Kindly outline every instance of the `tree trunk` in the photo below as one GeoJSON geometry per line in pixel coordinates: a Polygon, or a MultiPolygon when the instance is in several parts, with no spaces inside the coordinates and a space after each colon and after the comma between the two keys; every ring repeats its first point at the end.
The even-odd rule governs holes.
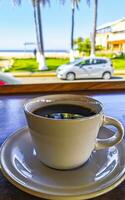
{"type": "Polygon", "coordinates": [[[43,41],[42,26],[41,14],[40,5],[40,1],[38,0],[37,3],[36,7],[37,19],[38,34],[39,39],[38,42],[39,40],[38,51],[38,56],[37,54],[38,58],[39,66],[39,70],[44,70],[48,69],[45,62],[44,49],[43,41]]]}
{"type": "Polygon", "coordinates": [[[71,43],[70,56],[70,62],[73,62],[75,60],[74,57],[74,21],[75,7],[74,2],[72,2],[72,17],[71,30],[71,43]]]}
{"type": "Polygon", "coordinates": [[[92,37],[91,40],[91,56],[95,56],[95,52],[96,40],[96,34],[97,20],[97,14],[98,4],[98,0],[94,0],[94,5],[93,20],[94,20],[93,23],[92,37]]]}
{"type": "MultiPolygon", "coordinates": [[[[35,26],[36,34],[37,48],[37,52],[39,49],[39,43],[40,45],[39,39],[39,35],[38,31],[37,20],[36,9],[36,5],[35,0],[32,0],[33,7],[34,17],[35,26]]],[[[38,61],[38,60],[37,59],[37,61],[38,61]]]]}

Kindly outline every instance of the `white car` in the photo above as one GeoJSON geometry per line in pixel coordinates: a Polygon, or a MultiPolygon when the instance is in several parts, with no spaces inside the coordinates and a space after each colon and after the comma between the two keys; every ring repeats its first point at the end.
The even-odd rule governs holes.
{"type": "Polygon", "coordinates": [[[57,68],[56,74],[57,72],[57,77],[61,79],[71,80],[71,81],[76,79],[87,78],[102,78],[106,80],[110,79],[112,76],[114,71],[111,60],[107,58],[95,57],[94,58],[88,57],[90,58],[85,58],[79,59],[71,63],[63,65],[57,68]]]}

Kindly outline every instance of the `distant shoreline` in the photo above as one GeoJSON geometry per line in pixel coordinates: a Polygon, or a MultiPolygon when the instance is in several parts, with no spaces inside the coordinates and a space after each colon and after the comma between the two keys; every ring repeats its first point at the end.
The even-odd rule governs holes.
{"type": "MultiPolygon", "coordinates": [[[[28,51],[20,50],[0,50],[0,58],[4,59],[19,58],[33,58],[35,57],[33,51],[34,50],[26,50],[28,51]]],[[[48,50],[46,51],[45,52],[45,57],[50,58],[69,58],[69,52],[66,50],[48,50]]],[[[78,56],[78,52],[75,52],[75,56],[78,56]]]]}
{"type": "MultiPolygon", "coordinates": [[[[8,53],[33,53],[34,49],[31,50],[30,48],[30,50],[26,49],[7,49],[9,50],[4,49],[0,49],[0,54],[2,52],[3,53],[7,52],[8,53]]],[[[68,50],[58,49],[60,50],[56,49],[58,50],[54,49],[56,50],[52,49],[47,49],[49,50],[45,50],[45,53],[54,53],[52,52],[57,53],[68,53],[69,51],[68,50]]]]}
{"type": "MultiPolygon", "coordinates": [[[[34,58],[34,54],[33,50],[21,49],[4,50],[1,49],[0,52],[0,57],[5,59],[10,58],[34,58]]],[[[45,52],[45,56],[48,57],[60,57],[64,58],[66,57],[67,59],[68,55],[68,51],[66,50],[46,50],[45,52]]]]}
{"type": "MultiPolygon", "coordinates": [[[[20,50],[0,50],[0,58],[4,58],[5,59],[10,58],[8,59],[13,58],[33,58],[35,57],[33,51],[34,50],[26,50],[28,51],[20,50]]],[[[45,57],[58,58],[69,58],[69,52],[66,50],[46,50],[45,53],[45,57]]],[[[77,53],[74,54],[77,55],[77,53]]]]}

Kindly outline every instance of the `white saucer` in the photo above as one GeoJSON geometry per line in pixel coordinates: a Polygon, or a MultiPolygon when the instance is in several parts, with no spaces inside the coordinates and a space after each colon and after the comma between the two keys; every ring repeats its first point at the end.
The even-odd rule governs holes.
{"type": "MultiPolygon", "coordinates": [[[[27,128],[23,129],[19,130],[13,135],[8,138],[2,146],[0,155],[1,167],[3,173],[9,181],[22,190],[36,196],[51,199],[58,200],[63,199],[68,200],[72,200],[87,199],[95,197],[105,193],[111,190],[121,183],[124,179],[125,173],[125,158],[124,154],[125,150],[125,144],[123,140],[120,144],[106,150],[102,150],[93,152],[88,162],[79,168],[72,170],[65,171],[55,170],[48,167],[43,164],[37,159],[30,135],[27,128]]],[[[104,128],[100,130],[100,137],[104,137],[104,135],[111,135],[112,133],[108,128],[104,128]]]]}

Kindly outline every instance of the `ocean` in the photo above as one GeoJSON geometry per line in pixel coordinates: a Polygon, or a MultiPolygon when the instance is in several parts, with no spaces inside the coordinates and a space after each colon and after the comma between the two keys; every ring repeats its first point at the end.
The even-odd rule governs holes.
{"type": "MultiPolygon", "coordinates": [[[[30,50],[26,49],[19,49],[21,50],[17,49],[19,50],[14,49],[10,50],[11,49],[7,50],[4,50],[6,49],[2,50],[1,48],[0,52],[7,53],[25,53],[23,52],[28,53],[33,53],[34,49],[31,50],[30,48],[30,50]]],[[[70,51],[66,50],[60,50],[62,49],[58,50],[54,49],[56,50],[52,49],[52,51],[50,48],[49,50],[45,50],[45,53],[67,53],[70,51]]]]}
{"type": "MultiPolygon", "coordinates": [[[[26,49],[8,49],[10,50],[1,49],[0,52],[0,57],[3,58],[10,58],[14,57],[19,58],[34,58],[34,49],[31,50],[30,48],[30,50],[26,49]]],[[[65,58],[69,57],[69,51],[65,50],[64,50],[48,49],[50,50],[45,50],[45,57],[50,57],[57,58],[55,57],[61,58],[65,58]]]]}

